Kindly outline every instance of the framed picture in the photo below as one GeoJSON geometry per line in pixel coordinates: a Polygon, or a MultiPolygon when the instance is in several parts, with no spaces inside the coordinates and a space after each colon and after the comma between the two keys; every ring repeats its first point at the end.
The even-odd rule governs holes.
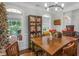
{"type": "Polygon", "coordinates": [[[61,25],[61,20],[60,19],[56,19],[55,21],[54,19],[54,25],[61,25]]]}

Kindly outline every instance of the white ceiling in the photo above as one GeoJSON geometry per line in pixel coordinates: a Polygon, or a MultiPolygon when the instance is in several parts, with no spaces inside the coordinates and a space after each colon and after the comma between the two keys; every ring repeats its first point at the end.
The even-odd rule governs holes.
{"type": "MultiPolygon", "coordinates": [[[[5,2],[7,8],[13,8],[11,7],[16,8],[23,9],[23,11],[28,12],[30,11],[31,14],[31,11],[34,12],[38,11],[36,12],[41,11],[39,13],[45,12],[44,3],[46,2],[5,2]]],[[[79,7],[79,2],[58,2],[59,6],[61,3],[64,3],[65,7],[64,5],[64,12],[74,10],[79,8],[78,5],[79,7]]],[[[55,4],[54,2],[47,2],[49,6],[55,4]]],[[[53,9],[50,10],[53,12],[53,9]]],[[[50,13],[51,13],[51,12],[50,11],[50,13]]]]}
{"type": "MultiPolygon", "coordinates": [[[[44,2],[24,2],[22,3],[34,6],[44,7],[44,2]]],[[[79,2],[58,2],[59,5],[63,3],[65,4],[65,8],[73,5],[79,2]]],[[[52,2],[47,2],[49,6],[50,5],[54,5],[56,3],[52,2]]]]}

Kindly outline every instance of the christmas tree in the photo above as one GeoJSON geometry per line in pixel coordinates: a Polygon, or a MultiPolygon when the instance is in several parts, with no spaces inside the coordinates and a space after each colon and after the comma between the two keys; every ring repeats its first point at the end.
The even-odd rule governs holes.
{"type": "Polygon", "coordinates": [[[7,17],[6,10],[4,3],[0,3],[0,48],[1,48],[5,45],[7,45],[8,41],[7,35],[8,33],[7,29],[8,29],[7,17]]]}

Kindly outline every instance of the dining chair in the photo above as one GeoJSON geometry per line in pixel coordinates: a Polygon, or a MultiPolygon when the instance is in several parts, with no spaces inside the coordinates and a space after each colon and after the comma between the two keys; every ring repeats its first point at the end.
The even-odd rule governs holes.
{"type": "Polygon", "coordinates": [[[25,51],[22,55],[19,51],[18,44],[17,40],[16,42],[7,47],[5,51],[6,51],[6,55],[9,56],[33,56],[34,54],[34,52],[26,53],[25,51]]]}
{"type": "Polygon", "coordinates": [[[43,56],[43,52],[44,53],[42,49],[38,47],[35,49],[35,55],[38,56],[43,56]]]}
{"type": "Polygon", "coordinates": [[[9,56],[19,56],[19,53],[18,42],[16,42],[6,48],[6,55],[9,56]]]}
{"type": "Polygon", "coordinates": [[[73,43],[69,43],[65,48],[64,46],[62,54],[64,56],[74,56],[76,51],[76,47],[75,42],[71,42],[73,43]]]}

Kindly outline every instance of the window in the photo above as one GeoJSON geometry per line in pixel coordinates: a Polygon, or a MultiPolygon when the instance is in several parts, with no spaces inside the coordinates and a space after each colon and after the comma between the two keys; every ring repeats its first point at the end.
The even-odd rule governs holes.
{"type": "Polygon", "coordinates": [[[9,25],[8,31],[10,35],[14,35],[18,36],[18,30],[21,30],[21,21],[17,19],[8,19],[8,27],[9,25]]]}

